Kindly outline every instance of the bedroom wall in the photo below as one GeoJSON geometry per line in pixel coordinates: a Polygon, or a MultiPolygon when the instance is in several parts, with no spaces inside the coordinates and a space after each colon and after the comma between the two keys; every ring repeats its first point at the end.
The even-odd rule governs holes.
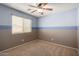
{"type": "Polygon", "coordinates": [[[36,18],[30,15],[24,13],[10,8],[0,4],[0,51],[5,49],[10,48],[17,45],[22,44],[29,41],[34,40],[37,38],[37,30],[35,28],[37,25],[36,21],[37,22],[36,18]],[[12,34],[12,14],[18,16],[30,19],[32,20],[32,32],[28,33],[14,34],[12,34]],[[23,40],[24,40],[24,41],[23,42],[23,40]]]}
{"type": "Polygon", "coordinates": [[[45,17],[39,18],[39,28],[38,26],[39,30],[39,39],[50,41],[58,44],[62,44],[63,45],[72,47],[77,48],[77,8],[73,8],[73,9],[61,12],[57,13],[52,14],[54,13],[52,13],[49,15],[45,17]]]}
{"type": "Polygon", "coordinates": [[[78,13],[77,11],[77,44],[79,50],[79,6],[77,9],[78,13]]]}

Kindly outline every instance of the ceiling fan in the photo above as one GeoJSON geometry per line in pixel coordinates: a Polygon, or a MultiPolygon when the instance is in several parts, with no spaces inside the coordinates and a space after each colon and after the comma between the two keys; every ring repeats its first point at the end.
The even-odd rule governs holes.
{"type": "MultiPolygon", "coordinates": [[[[27,5],[34,8],[38,8],[36,10],[34,10],[31,13],[33,13],[38,11],[42,15],[45,13],[42,11],[47,10],[47,11],[52,11],[53,9],[52,8],[48,8],[49,6],[47,6],[48,4],[47,3],[39,3],[39,4],[36,4],[36,6],[33,6],[33,5],[27,5]],[[47,7],[45,7],[46,5],[47,7]],[[39,11],[38,10],[39,10],[39,11]]],[[[28,10],[32,10],[32,9],[28,9],[28,10]]]]}

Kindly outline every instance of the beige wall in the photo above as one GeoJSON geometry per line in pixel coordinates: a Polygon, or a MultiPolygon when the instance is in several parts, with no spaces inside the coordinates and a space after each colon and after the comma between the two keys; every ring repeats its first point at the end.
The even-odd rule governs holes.
{"type": "Polygon", "coordinates": [[[24,43],[29,41],[34,40],[37,38],[36,34],[36,30],[34,30],[30,33],[25,33],[21,34],[23,33],[19,34],[12,35],[12,33],[10,29],[3,29],[5,30],[0,30],[0,50],[2,50],[16,46],[24,43]]]}
{"type": "Polygon", "coordinates": [[[39,38],[45,40],[56,43],[68,46],[77,48],[77,31],[75,30],[57,30],[45,29],[41,29],[43,30],[39,30],[39,38]]]}

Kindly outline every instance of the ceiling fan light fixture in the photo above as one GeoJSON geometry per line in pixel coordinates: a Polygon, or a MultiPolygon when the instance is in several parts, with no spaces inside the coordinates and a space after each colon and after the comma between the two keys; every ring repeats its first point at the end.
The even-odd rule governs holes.
{"type": "Polygon", "coordinates": [[[27,5],[36,9],[31,12],[32,13],[40,13],[38,14],[43,15],[47,13],[49,13],[47,12],[54,10],[49,6],[46,4],[48,3],[38,3],[34,6],[35,5],[27,5]]]}

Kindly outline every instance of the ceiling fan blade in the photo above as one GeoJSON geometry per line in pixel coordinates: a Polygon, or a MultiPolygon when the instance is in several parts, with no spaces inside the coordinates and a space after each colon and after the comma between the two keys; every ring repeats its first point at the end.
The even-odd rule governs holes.
{"type": "Polygon", "coordinates": [[[44,10],[48,10],[52,11],[54,9],[50,8],[43,8],[44,10]]]}
{"type": "Polygon", "coordinates": [[[31,5],[27,5],[31,7],[37,8],[38,7],[31,5]]]}
{"type": "Polygon", "coordinates": [[[38,10],[35,10],[30,13],[33,13],[37,11],[38,10]]]}
{"type": "Polygon", "coordinates": [[[41,9],[43,8],[31,5],[27,5],[34,8],[38,8],[41,9]]]}
{"type": "Polygon", "coordinates": [[[27,9],[29,11],[33,9],[27,9]]]}

